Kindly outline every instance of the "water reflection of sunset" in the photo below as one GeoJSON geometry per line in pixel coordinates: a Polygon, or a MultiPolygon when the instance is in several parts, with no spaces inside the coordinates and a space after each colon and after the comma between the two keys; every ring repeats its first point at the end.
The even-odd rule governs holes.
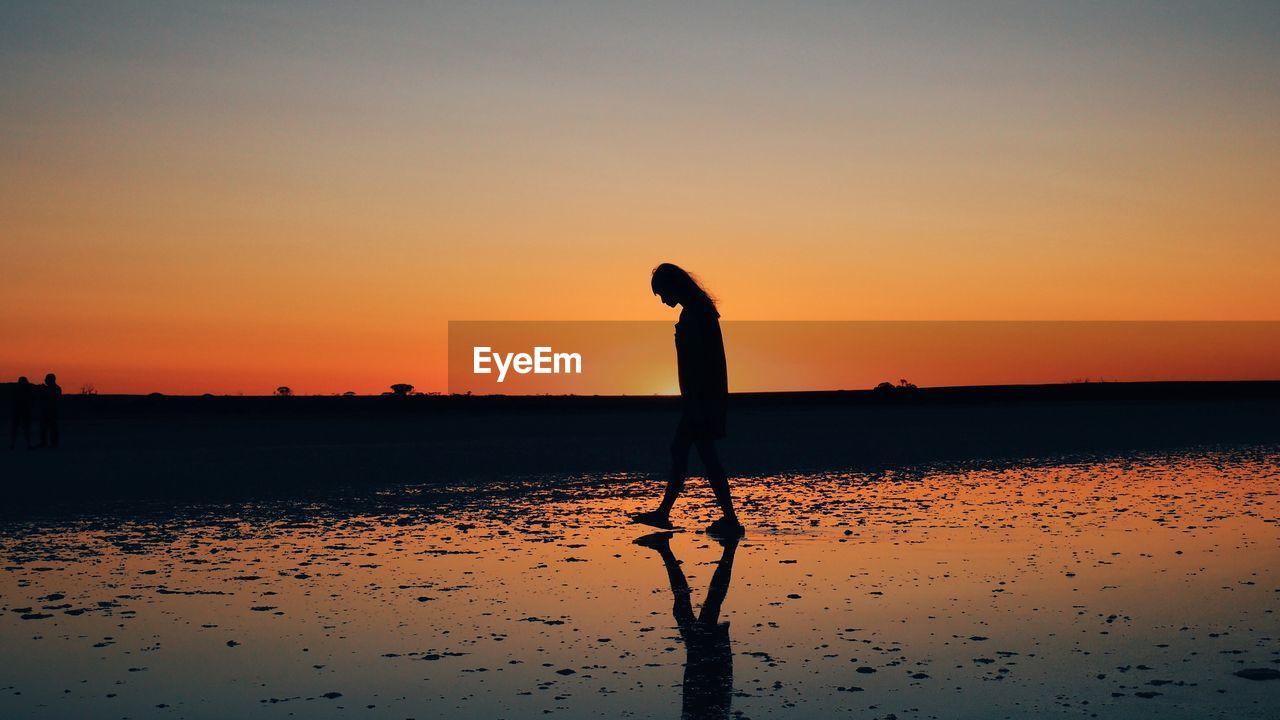
{"type": "MultiPolygon", "coordinates": [[[[247,717],[272,717],[279,702],[323,717],[349,706],[374,705],[370,717],[424,716],[442,705],[480,716],[529,715],[553,708],[573,718],[619,714],[678,716],[684,651],[671,614],[672,594],[660,563],[630,540],[646,532],[624,522],[657,488],[624,477],[571,479],[515,490],[499,485],[391,490],[351,511],[289,502],[177,513],[167,518],[71,521],[41,529],[7,527],[0,544],[6,568],[0,589],[9,607],[27,610],[0,615],[0,641],[24,654],[5,681],[22,692],[0,702],[17,713],[38,703],[75,716],[111,693],[114,706],[137,716],[182,697],[189,713],[208,706],[247,717]]],[[[1144,701],[1135,692],[1158,692],[1189,714],[1234,708],[1247,717],[1268,691],[1231,673],[1272,660],[1265,640],[1280,631],[1270,610],[1280,564],[1276,459],[1270,452],[1238,451],[986,468],[896,470],[745,479],[735,488],[748,534],[739,547],[721,617],[732,624],[734,708],[754,717],[801,703],[809,714],[837,714],[872,705],[965,718],[1048,709],[1056,696],[1114,715],[1144,701]]],[[[701,534],[680,531],[670,542],[699,608],[723,550],[701,534]]],[[[696,478],[674,515],[682,525],[699,528],[713,512],[709,494],[696,478]]]]}

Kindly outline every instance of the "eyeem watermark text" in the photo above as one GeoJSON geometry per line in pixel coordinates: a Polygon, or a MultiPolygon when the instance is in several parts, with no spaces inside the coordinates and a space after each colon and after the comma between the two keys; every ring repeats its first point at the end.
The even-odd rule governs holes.
{"type": "Polygon", "coordinates": [[[552,348],[547,346],[535,346],[532,353],[495,353],[489,346],[473,346],[473,374],[490,374],[497,369],[497,382],[503,383],[508,372],[512,370],[518,374],[581,374],[582,360],[580,353],[569,353],[553,352],[552,348]]]}

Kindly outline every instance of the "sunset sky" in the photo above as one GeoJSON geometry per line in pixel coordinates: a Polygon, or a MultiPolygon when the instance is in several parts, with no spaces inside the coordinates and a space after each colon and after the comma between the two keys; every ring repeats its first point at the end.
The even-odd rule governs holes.
{"type": "Polygon", "coordinates": [[[394,381],[445,390],[447,320],[675,320],[648,291],[649,268],[668,259],[698,272],[719,298],[725,320],[1134,319],[1280,319],[1280,2],[445,3],[5,3],[0,12],[0,379],[57,371],[69,391],[91,382],[102,392],[265,393],[286,384],[300,393],[378,392],[394,381]]]}

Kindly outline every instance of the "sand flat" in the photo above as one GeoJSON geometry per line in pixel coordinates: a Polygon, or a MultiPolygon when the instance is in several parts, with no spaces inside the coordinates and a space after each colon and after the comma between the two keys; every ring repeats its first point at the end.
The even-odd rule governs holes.
{"type": "MultiPolygon", "coordinates": [[[[394,487],[325,501],[193,506],[136,513],[117,509],[51,521],[6,522],[0,530],[0,715],[7,717],[582,717],[776,716],[850,714],[860,717],[1274,717],[1280,684],[1251,671],[1280,668],[1280,450],[1268,446],[1162,454],[750,478],[735,487],[749,532],[736,548],[715,642],[727,653],[708,652],[678,626],[671,582],[659,552],[631,542],[646,533],[624,517],[656,500],[660,483],[628,476],[553,478],[524,483],[394,487]],[[712,682],[732,684],[725,698],[713,697],[712,682]]],[[[695,478],[675,517],[688,528],[668,541],[699,609],[725,550],[698,529],[711,519],[709,491],[695,478]]]]}

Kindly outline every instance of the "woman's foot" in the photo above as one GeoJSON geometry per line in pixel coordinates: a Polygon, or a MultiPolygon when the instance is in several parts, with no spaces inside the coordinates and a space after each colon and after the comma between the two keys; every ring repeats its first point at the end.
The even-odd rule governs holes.
{"type": "Polygon", "coordinates": [[[668,530],[675,528],[669,518],[669,514],[659,511],[650,511],[636,514],[631,516],[632,522],[647,525],[661,529],[668,530]]]}
{"type": "Polygon", "coordinates": [[[736,538],[740,537],[745,533],[745,529],[736,518],[728,517],[723,517],[710,524],[706,530],[708,535],[725,538],[736,538]]]}

